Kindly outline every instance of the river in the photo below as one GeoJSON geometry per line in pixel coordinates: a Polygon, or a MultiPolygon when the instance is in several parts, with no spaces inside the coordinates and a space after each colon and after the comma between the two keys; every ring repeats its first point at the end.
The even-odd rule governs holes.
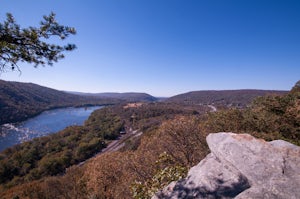
{"type": "Polygon", "coordinates": [[[23,122],[14,124],[5,124],[0,126],[0,152],[6,148],[32,139],[38,137],[44,136],[62,130],[68,126],[75,125],[83,125],[84,122],[90,115],[94,110],[101,108],[101,106],[95,106],[91,107],[85,107],[75,108],[73,107],[56,109],[52,110],[45,111],[39,115],[35,117],[29,119],[23,122]]]}

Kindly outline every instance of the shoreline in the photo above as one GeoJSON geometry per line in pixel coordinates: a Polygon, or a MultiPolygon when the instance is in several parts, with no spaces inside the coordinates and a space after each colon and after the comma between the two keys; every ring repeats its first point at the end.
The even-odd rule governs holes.
{"type": "MultiPolygon", "coordinates": [[[[0,148],[4,147],[6,148],[1,149],[0,152],[8,148],[18,144],[32,140],[39,137],[47,136],[50,134],[54,134],[59,132],[71,126],[82,126],[85,120],[87,120],[94,111],[106,107],[103,105],[94,105],[92,106],[83,106],[77,107],[73,106],[61,108],[57,108],[49,110],[49,109],[42,112],[36,116],[23,121],[22,122],[8,123],[0,125],[1,134],[3,138],[1,138],[0,142],[2,146],[0,148]],[[52,115],[51,117],[61,117],[60,114],[54,116],[51,113],[44,113],[48,111],[54,111],[55,113],[59,112],[68,113],[69,111],[73,112],[77,112],[88,111],[86,118],[82,121],[78,123],[76,117],[70,121],[76,121],[70,123],[68,122],[64,124],[68,125],[60,129],[53,127],[53,122],[48,123],[43,123],[44,120],[38,116],[44,114],[48,115],[47,119],[53,121],[57,123],[57,118],[50,119],[49,115],[52,115]],[[36,121],[41,122],[44,124],[42,125],[36,125],[36,121]],[[6,140],[10,143],[8,147],[8,145],[5,140],[6,140]],[[86,107],[90,110],[85,110],[86,107]]],[[[61,123],[57,126],[62,126],[61,123]]],[[[71,118],[73,118],[72,115],[71,113],[71,118]]]]}
{"type": "Polygon", "coordinates": [[[41,114],[46,111],[58,109],[65,108],[78,108],[85,107],[102,106],[108,106],[115,105],[112,103],[97,104],[93,104],[87,103],[89,104],[73,105],[69,105],[71,106],[65,105],[67,106],[53,106],[40,110],[35,113],[29,115],[25,115],[15,119],[9,120],[11,121],[0,122],[0,126],[7,124],[14,124],[23,122],[27,120],[35,117],[41,114]]]}

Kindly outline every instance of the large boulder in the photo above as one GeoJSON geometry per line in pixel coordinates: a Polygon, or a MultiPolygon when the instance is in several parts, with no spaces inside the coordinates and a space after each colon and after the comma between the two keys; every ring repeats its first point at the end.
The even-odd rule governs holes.
{"type": "Polygon", "coordinates": [[[207,141],[211,153],[197,165],[190,170],[186,178],[177,182],[173,182],[163,190],[155,195],[153,198],[175,199],[180,198],[235,198],[239,199],[252,198],[269,198],[296,199],[300,198],[300,147],[296,146],[285,141],[279,140],[268,142],[253,137],[247,134],[222,133],[208,134],[207,141]]]}

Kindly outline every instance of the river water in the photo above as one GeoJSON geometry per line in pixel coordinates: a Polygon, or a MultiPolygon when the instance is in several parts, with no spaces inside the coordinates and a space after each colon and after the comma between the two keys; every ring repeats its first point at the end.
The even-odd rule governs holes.
{"type": "Polygon", "coordinates": [[[83,125],[84,122],[90,115],[94,110],[101,108],[101,106],[94,106],[92,107],[85,107],[75,108],[73,107],[57,109],[46,111],[35,117],[29,119],[23,122],[14,124],[5,124],[0,126],[0,152],[6,148],[22,142],[30,140],[34,138],[43,136],[60,131],[68,126],[75,125],[83,125]]]}

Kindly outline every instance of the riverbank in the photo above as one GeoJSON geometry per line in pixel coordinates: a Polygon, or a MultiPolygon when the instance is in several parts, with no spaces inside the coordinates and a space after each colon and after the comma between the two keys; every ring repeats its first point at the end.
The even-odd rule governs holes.
{"type": "MultiPolygon", "coordinates": [[[[39,116],[41,114],[46,111],[50,111],[58,109],[67,108],[80,108],[85,107],[102,106],[111,106],[115,104],[116,103],[96,103],[94,104],[89,103],[85,104],[69,105],[60,106],[56,106],[46,107],[42,109],[36,110],[32,113],[26,113],[22,115],[16,117],[12,117],[14,118],[10,120],[0,120],[0,126],[6,124],[11,124],[20,123],[32,118],[39,116]]],[[[7,117],[9,118],[10,116],[8,115],[7,117]]],[[[4,112],[3,114],[5,114],[4,112]]]]}
{"type": "Polygon", "coordinates": [[[43,136],[60,131],[69,126],[76,125],[83,125],[84,121],[87,120],[90,115],[93,111],[105,106],[91,106],[87,107],[85,106],[83,107],[75,107],[59,108],[45,111],[35,117],[29,119],[22,122],[10,124],[5,124],[1,126],[0,137],[0,151],[1,151],[8,147],[30,140],[34,138],[43,136]]]}

